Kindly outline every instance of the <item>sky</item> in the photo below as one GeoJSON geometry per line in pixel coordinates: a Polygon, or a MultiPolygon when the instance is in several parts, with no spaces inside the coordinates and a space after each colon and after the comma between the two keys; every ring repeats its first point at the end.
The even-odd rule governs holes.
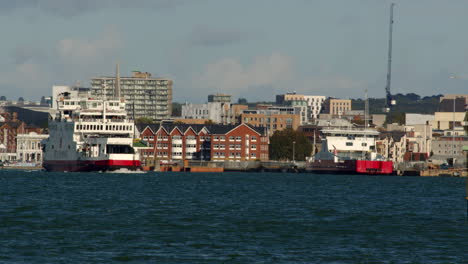
{"type": "Polygon", "coordinates": [[[392,93],[416,93],[424,96],[440,94],[468,93],[468,0],[214,0],[0,0],[0,94],[15,100],[20,96],[30,100],[37,100],[42,96],[51,95],[52,85],[73,85],[90,86],[90,77],[114,75],[116,62],[120,64],[121,76],[128,76],[135,70],[150,72],[154,76],[174,79],[173,93],[175,102],[205,102],[209,93],[227,93],[233,95],[234,100],[245,97],[249,101],[274,101],[276,94],[295,91],[302,94],[331,96],[342,98],[363,98],[366,88],[370,97],[384,97],[387,59],[389,14],[390,3],[396,3],[394,22],[392,93]]]}

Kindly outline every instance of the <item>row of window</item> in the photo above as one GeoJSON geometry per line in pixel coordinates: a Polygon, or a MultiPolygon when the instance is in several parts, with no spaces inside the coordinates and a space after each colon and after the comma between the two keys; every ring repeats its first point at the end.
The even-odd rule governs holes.
{"type": "Polygon", "coordinates": [[[76,124],[75,127],[76,130],[91,130],[100,131],[104,130],[119,131],[131,131],[132,129],[132,125],[86,125],[76,124]]]}
{"type": "MultiPolygon", "coordinates": [[[[228,141],[241,141],[243,137],[239,136],[230,136],[228,141]]],[[[213,139],[215,141],[226,141],[226,137],[224,136],[214,136],[213,139]]],[[[169,136],[166,136],[158,135],[157,138],[158,141],[167,141],[169,138],[169,136]]],[[[201,136],[199,137],[200,141],[210,141],[212,137],[208,136],[201,136]]],[[[172,135],[172,140],[181,140],[182,136],[178,135],[174,135],[173,137],[172,135]]],[[[145,140],[154,140],[154,136],[143,136],[144,141],[145,140]]],[[[196,136],[190,135],[191,136],[186,136],[186,140],[196,140],[196,136]]],[[[250,139],[251,141],[255,142],[257,141],[257,137],[255,136],[251,136],[250,139]]],[[[266,138],[262,138],[262,142],[266,142],[266,138]]]]}

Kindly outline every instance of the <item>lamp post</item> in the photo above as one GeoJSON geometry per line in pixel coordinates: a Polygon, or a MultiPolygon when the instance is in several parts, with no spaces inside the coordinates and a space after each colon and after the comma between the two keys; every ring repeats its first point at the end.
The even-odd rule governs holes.
{"type": "Polygon", "coordinates": [[[292,158],[294,164],[295,162],[295,147],[296,141],[291,142],[293,143],[293,157],[292,158]]]}

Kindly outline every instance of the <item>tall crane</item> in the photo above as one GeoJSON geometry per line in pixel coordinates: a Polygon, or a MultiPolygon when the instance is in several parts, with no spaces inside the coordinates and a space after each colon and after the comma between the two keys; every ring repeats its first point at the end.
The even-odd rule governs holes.
{"type": "Polygon", "coordinates": [[[390,12],[389,33],[389,37],[388,52],[387,73],[387,78],[385,90],[386,94],[386,102],[384,111],[388,113],[388,117],[390,117],[391,113],[391,109],[396,103],[396,101],[394,100],[390,90],[391,86],[392,56],[392,48],[393,22],[394,24],[393,15],[393,11],[395,4],[396,3],[392,3],[390,7],[390,12]]]}

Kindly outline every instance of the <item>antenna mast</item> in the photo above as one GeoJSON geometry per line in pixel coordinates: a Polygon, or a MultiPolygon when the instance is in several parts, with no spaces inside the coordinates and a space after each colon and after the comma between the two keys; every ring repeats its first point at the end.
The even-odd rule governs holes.
{"type": "Polygon", "coordinates": [[[393,98],[390,90],[391,86],[392,54],[392,46],[393,24],[394,23],[393,16],[393,12],[395,4],[396,3],[392,3],[390,7],[390,13],[389,30],[389,34],[388,53],[387,74],[387,78],[385,90],[386,92],[386,103],[384,111],[388,113],[388,117],[390,117],[391,109],[392,106],[396,104],[396,102],[393,98]]]}

